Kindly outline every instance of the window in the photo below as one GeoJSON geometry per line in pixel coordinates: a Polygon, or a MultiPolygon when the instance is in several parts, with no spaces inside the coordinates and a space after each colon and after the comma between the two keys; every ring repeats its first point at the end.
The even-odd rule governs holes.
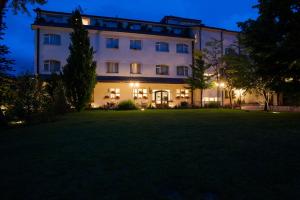
{"type": "Polygon", "coordinates": [[[106,47],[109,48],[114,48],[118,49],[119,47],[119,39],[111,38],[107,38],[106,41],[106,47]]]}
{"type": "Polygon", "coordinates": [[[116,62],[108,62],[106,63],[107,67],[107,73],[118,73],[119,72],[118,68],[119,70],[119,64],[116,62]]]}
{"type": "Polygon", "coordinates": [[[142,48],[142,41],[140,40],[130,40],[130,49],[137,50],[141,50],[142,48]]]}
{"type": "Polygon", "coordinates": [[[152,26],[152,31],[155,32],[162,32],[163,28],[164,27],[155,26],[153,28],[152,26]]]}
{"type": "Polygon", "coordinates": [[[189,74],[188,75],[189,69],[187,66],[177,66],[177,75],[180,76],[188,76],[189,74]]]}
{"type": "Polygon", "coordinates": [[[141,25],[137,24],[132,24],[130,27],[131,30],[141,30],[141,25]]]}
{"type": "Polygon", "coordinates": [[[137,63],[131,63],[130,66],[130,73],[133,74],[141,74],[141,64],[137,63]]]}
{"type": "Polygon", "coordinates": [[[120,89],[118,88],[110,88],[109,91],[109,98],[112,99],[119,99],[120,97],[120,89]]]}
{"type": "Polygon", "coordinates": [[[225,48],[225,55],[237,55],[236,51],[234,50],[236,49],[230,48],[225,48]]]}
{"type": "Polygon", "coordinates": [[[90,18],[84,17],[82,17],[82,24],[85,25],[90,25],[90,18]]]}
{"type": "Polygon", "coordinates": [[[184,44],[177,44],[176,46],[177,50],[177,53],[183,53],[188,54],[188,45],[184,44]]]}
{"type": "Polygon", "coordinates": [[[44,44],[47,45],[60,45],[61,43],[61,39],[60,35],[54,34],[45,34],[44,37],[44,44]]]}
{"type": "Polygon", "coordinates": [[[49,72],[53,73],[60,72],[60,68],[61,64],[59,61],[53,60],[47,60],[45,61],[44,62],[44,70],[45,72],[49,72]]]}
{"type": "Polygon", "coordinates": [[[111,28],[117,28],[118,27],[118,23],[116,22],[107,21],[105,24],[106,27],[111,28]]]}
{"type": "Polygon", "coordinates": [[[161,52],[169,52],[169,44],[165,42],[156,42],[156,51],[161,52]]]}
{"type": "Polygon", "coordinates": [[[148,94],[147,89],[138,89],[134,88],[133,91],[133,98],[136,99],[142,99],[142,98],[146,99],[148,96],[148,94]]]}
{"type": "Polygon", "coordinates": [[[189,90],[187,89],[176,89],[176,98],[188,98],[189,96],[189,90]]]}
{"type": "Polygon", "coordinates": [[[182,32],[182,29],[173,29],[173,32],[178,35],[182,34],[183,30],[182,32]]]}
{"type": "Polygon", "coordinates": [[[159,75],[168,75],[169,73],[169,66],[165,65],[156,65],[156,74],[159,75]]]}

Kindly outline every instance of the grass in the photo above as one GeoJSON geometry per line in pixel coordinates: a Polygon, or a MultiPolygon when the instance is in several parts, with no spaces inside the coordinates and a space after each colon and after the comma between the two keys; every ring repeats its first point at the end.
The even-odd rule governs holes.
{"type": "Polygon", "coordinates": [[[148,110],[144,112],[138,111],[121,111],[113,112],[97,111],[68,114],[56,122],[21,128],[1,131],[0,136],[0,200],[13,199],[92,199],[113,200],[117,199],[142,200],[176,200],[183,199],[194,200],[223,199],[227,200],[288,199],[300,199],[300,113],[282,113],[278,114],[248,111],[213,110],[148,110]]]}

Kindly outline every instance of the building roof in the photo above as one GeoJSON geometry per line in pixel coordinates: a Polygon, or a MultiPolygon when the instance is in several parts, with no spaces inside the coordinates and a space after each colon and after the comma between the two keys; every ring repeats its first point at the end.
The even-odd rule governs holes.
{"type": "MultiPolygon", "coordinates": [[[[143,23],[157,25],[162,26],[166,26],[182,28],[199,27],[207,28],[212,29],[223,31],[238,33],[240,32],[232,30],[231,30],[218,27],[204,25],[202,22],[202,20],[185,18],[181,17],[173,16],[164,16],[160,22],[150,21],[134,19],[123,18],[115,17],[102,16],[94,15],[82,14],[82,16],[87,17],[96,18],[100,18],[108,20],[120,21],[124,21],[136,23],[143,23]],[[165,22],[169,19],[177,19],[182,21],[195,23],[200,25],[193,25],[187,26],[189,25],[172,24],[168,24],[165,22]]],[[[43,10],[39,8],[38,8],[34,10],[36,13],[40,13],[58,15],[66,15],[68,16],[72,14],[70,13],[62,12],[43,10]]],[[[35,24],[33,25],[37,25],[39,24],[35,24]]]]}

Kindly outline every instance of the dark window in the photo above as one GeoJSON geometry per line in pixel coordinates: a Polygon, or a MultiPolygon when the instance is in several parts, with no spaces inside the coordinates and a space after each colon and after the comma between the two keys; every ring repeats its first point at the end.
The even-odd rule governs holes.
{"type": "Polygon", "coordinates": [[[45,72],[49,72],[53,73],[60,72],[61,64],[59,61],[53,60],[45,60],[44,63],[44,70],[45,72]]]}
{"type": "Polygon", "coordinates": [[[159,75],[169,75],[169,66],[165,65],[156,65],[156,74],[159,75]]]}
{"type": "Polygon", "coordinates": [[[189,68],[186,66],[177,66],[177,75],[180,76],[188,76],[189,68]]]}
{"type": "Polygon", "coordinates": [[[142,41],[140,40],[130,40],[130,49],[137,50],[141,50],[142,48],[142,41]]]}
{"type": "Polygon", "coordinates": [[[161,52],[169,52],[169,44],[165,42],[156,42],[156,51],[161,52]]]}
{"type": "Polygon", "coordinates": [[[236,49],[230,48],[225,48],[225,55],[237,55],[236,51],[234,50],[236,49]]]}
{"type": "Polygon", "coordinates": [[[188,50],[189,46],[185,44],[178,44],[176,45],[177,53],[183,53],[187,54],[188,52],[188,50]]]}
{"type": "Polygon", "coordinates": [[[119,39],[111,38],[107,38],[106,41],[106,47],[109,48],[114,48],[118,49],[119,47],[119,39]]]}
{"type": "Polygon", "coordinates": [[[47,45],[60,45],[61,43],[61,36],[56,34],[44,34],[44,44],[47,45]]]}

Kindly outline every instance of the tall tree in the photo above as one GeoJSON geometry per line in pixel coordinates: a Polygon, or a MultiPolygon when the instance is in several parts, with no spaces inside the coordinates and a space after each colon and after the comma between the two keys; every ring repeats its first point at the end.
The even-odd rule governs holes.
{"type": "Polygon", "coordinates": [[[226,91],[227,90],[230,101],[230,105],[232,109],[233,107],[233,101],[234,89],[243,89],[247,91],[248,90],[252,89],[253,84],[254,78],[253,80],[254,74],[254,70],[251,65],[251,63],[249,59],[246,55],[239,54],[234,50],[236,49],[234,45],[231,47],[232,51],[228,54],[224,55],[222,58],[223,64],[221,70],[221,75],[222,79],[226,82],[225,87],[226,91]]]}
{"type": "MultiPolygon", "coordinates": [[[[259,68],[248,55],[243,53],[239,54],[233,54],[224,56],[222,59],[224,62],[222,70],[222,76],[226,81],[227,88],[230,92],[234,89],[243,89],[247,91],[254,91],[259,94],[264,98],[264,110],[267,111],[269,110],[269,104],[272,94],[273,96],[273,91],[271,87],[270,87],[272,79],[266,78],[262,76],[259,68]]],[[[232,95],[230,98],[232,99],[232,95]]]]}
{"type": "Polygon", "coordinates": [[[294,93],[300,92],[300,55],[299,51],[300,41],[300,0],[259,0],[259,4],[255,6],[259,12],[259,17],[255,20],[248,20],[245,22],[239,24],[241,31],[241,43],[246,48],[252,60],[257,67],[257,72],[265,82],[269,84],[267,87],[279,92],[284,92],[288,90],[294,93]]]}
{"type": "Polygon", "coordinates": [[[192,73],[192,77],[189,77],[186,81],[193,93],[195,89],[200,89],[200,107],[204,106],[203,105],[203,90],[207,89],[211,86],[210,81],[211,77],[206,74],[206,71],[211,67],[208,65],[206,65],[203,59],[202,52],[200,51],[195,51],[194,60],[194,65],[191,65],[192,73]]]}
{"type": "Polygon", "coordinates": [[[70,35],[71,39],[71,43],[69,47],[70,54],[67,60],[67,63],[63,70],[64,74],[64,80],[66,87],[66,94],[70,103],[75,107],[78,112],[84,109],[90,101],[92,93],[96,83],[96,64],[93,58],[94,51],[90,44],[90,40],[88,35],[88,31],[84,28],[80,11],[78,9],[74,11],[70,20],[71,26],[73,28],[73,32],[70,35]]]}
{"type": "Polygon", "coordinates": [[[209,69],[206,71],[210,74],[212,74],[212,76],[218,84],[217,89],[217,96],[219,102],[220,90],[220,79],[221,79],[220,75],[220,70],[222,66],[223,63],[221,57],[222,59],[222,44],[223,42],[224,41],[213,38],[211,40],[206,43],[206,47],[203,51],[203,57],[205,62],[208,66],[209,69]]]}
{"type": "Polygon", "coordinates": [[[27,7],[26,6],[28,3],[33,4],[37,3],[40,4],[44,4],[48,1],[46,0],[1,0],[0,3],[0,23],[3,23],[3,18],[4,12],[6,8],[10,7],[12,8],[14,13],[17,13],[19,11],[28,13],[27,7]]]}
{"type": "MultiPolygon", "coordinates": [[[[2,43],[5,29],[6,28],[4,23],[1,23],[0,26],[0,107],[2,106],[7,106],[7,104],[10,98],[11,94],[11,83],[13,79],[8,75],[8,73],[13,70],[12,69],[13,60],[7,58],[9,51],[8,47],[2,43]]],[[[3,124],[5,121],[4,112],[0,109],[0,124],[3,124]]]]}

